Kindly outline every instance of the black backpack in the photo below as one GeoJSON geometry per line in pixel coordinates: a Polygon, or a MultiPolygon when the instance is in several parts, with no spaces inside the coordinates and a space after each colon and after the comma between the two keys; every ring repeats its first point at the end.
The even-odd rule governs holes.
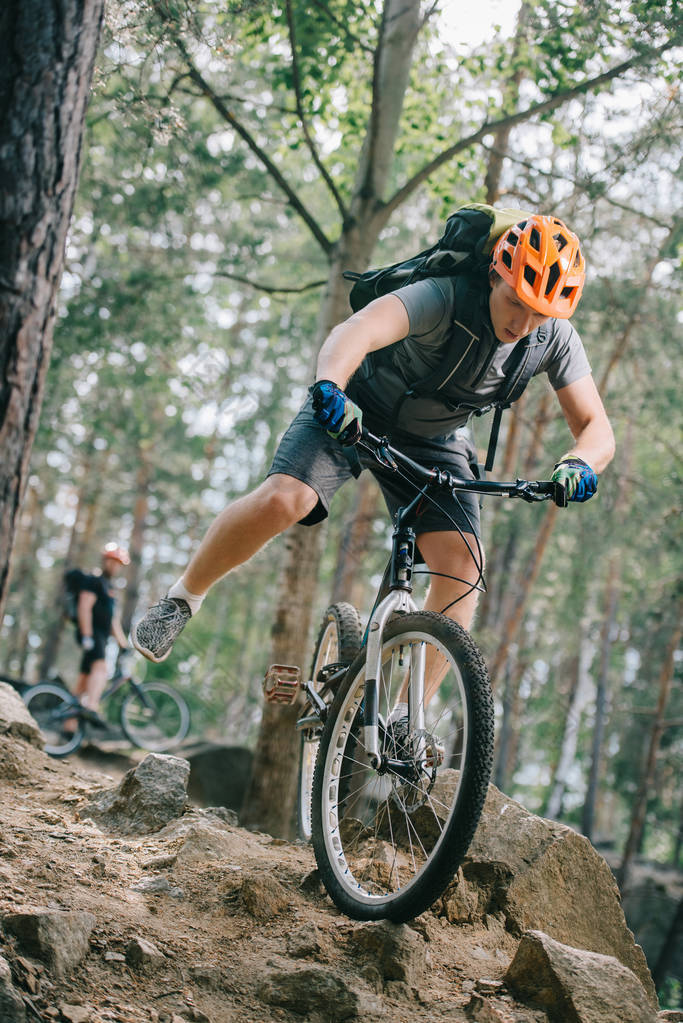
{"type": "MultiPolygon", "coordinates": [[[[481,328],[477,297],[479,285],[487,273],[491,254],[497,240],[506,230],[525,219],[529,214],[517,209],[499,209],[483,204],[466,204],[455,211],[447,220],[444,233],[433,246],[410,258],[387,267],[359,273],[345,271],[344,278],[354,282],[348,299],[354,312],[377,298],[428,277],[458,276],[463,278],[461,291],[468,293],[462,305],[462,315],[470,315],[471,323],[454,323],[449,346],[448,360],[406,390],[394,410],[404,401],[413,396],[427,396],[439,391],[468,358],[473,365],[476,376],[481,377],[494,352],[482,352],[473,360],[473,343],[479,339],[481,328]]],[[[495,408],[485,467],[488,472],[493,466],[502,412],[520,397],[543,357],[547,336],[545,324],[517,346],[499,395],[483,408],[472,408],[471,414],[480,415],[495,408]]],[[[382,351],[374,355],[382,359],[382,351]]]]}
{"type": "Polygon", "coordinates": [[[81,570],[77,568],[72,568],[64,572],[63,579],[63,612],[66,619],[75,624],[79,623],[77,614],[79,594],[83,588],[83,582],[86,574],[81,570]]]}

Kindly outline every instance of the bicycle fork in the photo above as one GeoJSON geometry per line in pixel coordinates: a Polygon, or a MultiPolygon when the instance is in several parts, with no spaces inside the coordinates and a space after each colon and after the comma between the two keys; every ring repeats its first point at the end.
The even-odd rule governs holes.
{"type": "MultiPolygon", "coordinates": [[[[419,610],[412,597],[412,577],[415,548],[415,532],[399,520],[393,533],[392,546],[390,587],[388,595],[374,608],[368,628],[366,654],[363,711],[363,736],[365,749],[372,767],[377,770],[382,764],[379,740],[379,685],[382,674],[382,644],[385,627],[393,614],[404,614],[419,610]]],[[[410,676],[408,698],[410,732],[424,728],[424,700],[425,654],[423,646],[411,648],[410,676]]],[[[404,519],[413,509],[413,503],[404,510],[404,519]]]]}

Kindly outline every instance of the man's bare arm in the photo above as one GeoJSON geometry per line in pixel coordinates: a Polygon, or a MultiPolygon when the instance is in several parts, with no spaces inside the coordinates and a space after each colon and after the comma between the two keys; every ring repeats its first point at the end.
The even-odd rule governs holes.
{"type": "Polygon", "coordinates": [[[316,380],[332,380],[343,390],[350,378],[368,353],[388,346],[406,337],[409,331],[408,315],[402,302],[395,296],[390,294],[375,300],[332,329],[321,348],[318,359],[316,380]]]}
{"type": "Polygon", "coordinates": [[[574,438],[574,444],[567,454],[580,458],[584,461],[597,473],[601,473],[613,458],[615,451],[615,442],[612,429],[601,399],[592,376],[587,376],[557,391],[557,396],[566,420],[574,438]]]}

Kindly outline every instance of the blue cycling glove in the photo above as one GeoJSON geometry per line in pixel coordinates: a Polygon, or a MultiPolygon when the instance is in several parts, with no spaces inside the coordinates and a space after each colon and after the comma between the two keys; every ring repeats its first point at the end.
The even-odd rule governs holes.
{"type": "Polygon", "coordinates": [[[327,380],[319,380],[311,389],[314,415],[319,424],[327,431],[329,435],[345,446],[357,443],[361,436],[362,424],[362,411],[334,382],[327,380]]]}
{"type": "Polygon", "coordinates": [[[577,502],[584,502],[588,500],[595,494],[598,484],[598,477],[591,467],[583,460],[575,456],[564,456],[556,465],[550,480],[562,484],[565,488],[568,501],[577,502]]]}

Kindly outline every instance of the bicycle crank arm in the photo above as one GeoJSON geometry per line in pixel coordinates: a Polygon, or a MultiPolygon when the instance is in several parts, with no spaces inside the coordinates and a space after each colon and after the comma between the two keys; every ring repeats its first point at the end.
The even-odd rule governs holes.
{"type": "Polygon", "coordinates": [[[305,684],[304,690],[310,703],[312,712],[297,720],[295,728],[300,731],[312,727],[323,725],[326,721],[328,710],[328,706],[315,690],[311,681],[305,684]]]}

